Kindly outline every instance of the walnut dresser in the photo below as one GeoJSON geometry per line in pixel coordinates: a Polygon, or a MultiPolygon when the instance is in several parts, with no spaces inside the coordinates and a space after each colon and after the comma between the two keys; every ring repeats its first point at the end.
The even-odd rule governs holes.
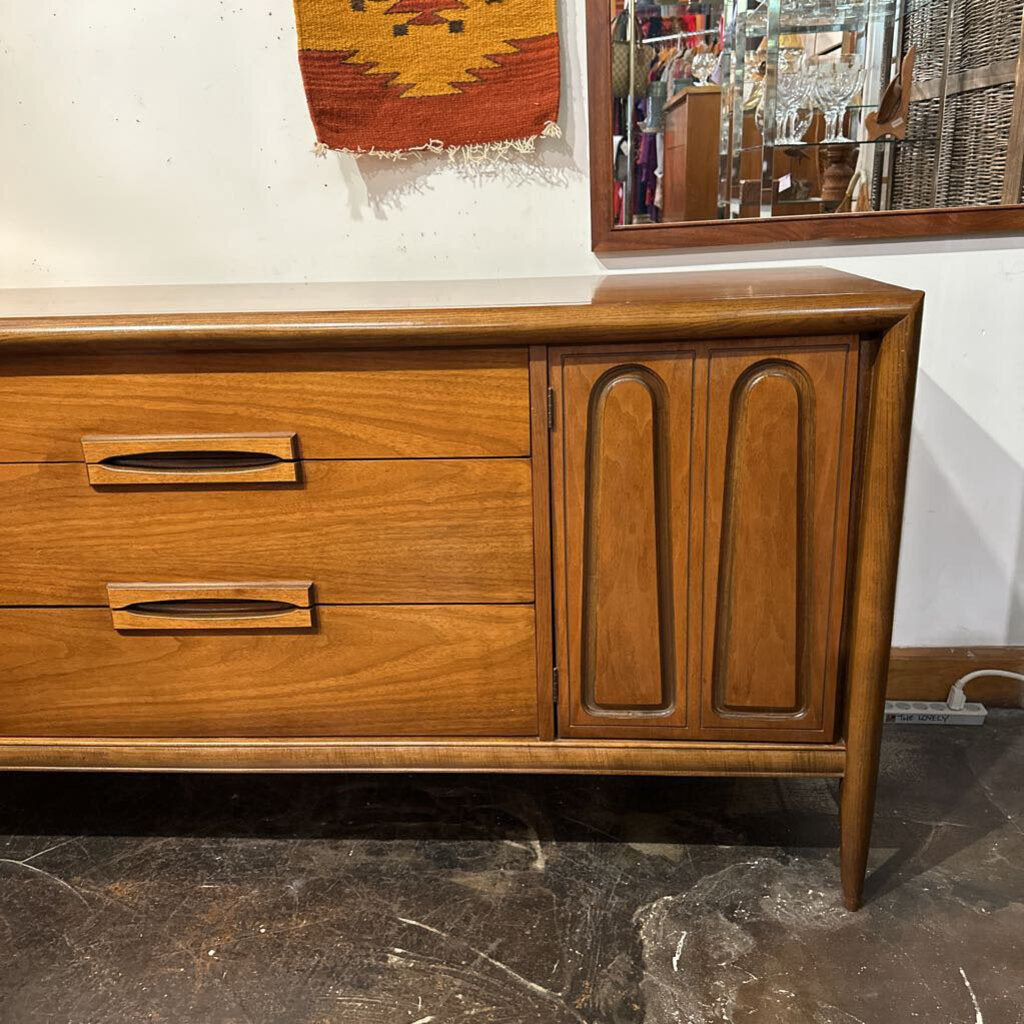
{"type": "Polygon", "coordinates": [[[845,902],[854,909],[861,898],[876,780],[922,295],[824,269],[646,275],[509,284],[424,287],[353,289],[310,286],[199,290],[143,289],[6,294],[0,328],[0,768],[569,772],[841,777],[841,865],[845,902]]]}

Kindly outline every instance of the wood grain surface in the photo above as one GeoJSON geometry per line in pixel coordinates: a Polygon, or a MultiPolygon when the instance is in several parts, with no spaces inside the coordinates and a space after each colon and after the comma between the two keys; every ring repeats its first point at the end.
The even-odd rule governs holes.
{"type": "Polygon", "coordinates": [[[855,340],[839,338],[832,343],[775,351],[714,351],[708,368],[707,473],[704,502],[702,727],[740,730],[769,729],[786,738],[832,739],[844,586],[857,368],[855,340]]]}
{"type": "Polygon", "coordinates": [[[6,639],[0,650],[0,736],[154,737],[159,736],[267,736],[536,735],[537,709],[533,610],[531,606],[459,606],[320,607],[317,629],[210,633],[119,633],[111,628],[109,611],[94,609],[0,609],[0,629],[6,639]]]}
{"type": "Polygon", "coordinates": [[[559,669],[567,685],[566,706],[560,709],[560,734],[583,737],[612,736],[756,740],[769,734],[781,741],[829,742],[834,732],[857,380],[856,339],[806,338],[782,350],[768,338],[724,350],[710,343],[656,350],[606,347],[552,350],[552,373],[559,413],[553,433],[556,579],[559,669]]]}
{"type": "MultiPolygon", "coordinates": [[[[1024,674],[1024,646],[981,646],[971,647],[893,648],[889,661],[886,698],[893,700],[946,700],[950,687],[962,676],[983,669],[996,669],[1024,674]]],[[[981,702],[989,706],[1019,708],[1024,707],[1024,683],[1012,679],[990,676],[972,680],[965,689],[969,700],[981,702]]]]}
{"type": "MultiPolygon", "coordinates": [[[[649,343],[697,339],[877,332],[886,330],[911,313],[921,293],[821,267],[618,275],[601,278],[500,282],[485,290],[453,282],[418,308],[390,308],[412,290],[408,285],[332,289],[337,304],[294,311],[294,289],[265,290],[249,301],[262,312],[230,306],[230,298],[206,300],[217,312],[122,313],[110,297],[76,303],[74,315],[54,315],[62,304],[59,294],[46,303],[35,297],[9,306],[12,314],[0,318],[0,369],[6,374],[56,372],[68,357],[85,354],[160,357],[201,372],[194,353],[218,354],[219,366],[229,365],[243,353],[288,351],[287,368],[297,369],[320,353],[378,348],[403,349],[598,343],[649,343]],[[32,362],[32,355],[61,355],[61,362],[32,362]],[[90,304],[108,311],[90,314],[90,304]]],[[[292,430],[308,435],[303,423],[241,423],[236,415],[201,430],[292,430]]],[[[120,301],[137,309],[164,304],[158,295],[147,301],[129,291],[120,301]]],[[[124,433],[125,426],[90,427],[88,432],[124,433]]],[[[153,430],[195,431],[195,425],[164,425],[153,430]]],[[[251,412],[249,395],[239,395],[234,406],[251,412]]],[[[106,363],[108,374],[124,364],[106,363]]],[[[150,372],[148,359],[135,372],[150,372]]]]}
{"type": "Polygon", "coordinates": [[[718,139],[722,105],[721,86],[685,86],[665,104],[664,167],[664,204],[663,219],[669,222],[709,220],[716,218],[719,186],[719,157],[716,147],[708,145],[708,139],[718,139]]]}
{"type": "Polygon", "coordinates": [[[556,717],[554,676],[552,568],[550,462],[550,445],[548,407],[548,351],[543,345],[530,348],[530,383],[534,550],[534,603],[535,607],[538,703],[538,735],[540,739],[554,739],[556,732],[556,717]]]}
{"type": "Polygon", "coordinates": [[[841,866],[844,900],[851,910],[861,904],[874,809],[886,681],[890,651],[909,443],[920,339],[921,306],[886,334],[874,350],[870,368],[870,392],[865,416],[863,460],[855,501],[853,582],[849,612],[849,637],[844,669],[846,685],[843,731],[849,754],[841,795],[841,866]]]}
{"type": "Polygon", "coordinates": [[[675,345],[652,349],[554,349],[550,357],[557,420],[553,431],[556,581],[560,673],[565,684],[565,706],[559,710],[563,735],[647,736],[679,734],[687,724],[687,587],[690,526],[694,350],[675,345]]]}
{"type": "Polygon", "coordinates": [[[113,628],[120,631],[132,630],[165,631],[197,630],[311,628],[314,624],[313,583],[306,581],[256,583],[191,583],[187,584],[137,583],[107,584],[107,592],[113,628]]]}
{"type": "Polygon", "coordinates": [[[297,438],[293,433],[266,434],[99,436],[82,437],[81,446],[91,486],[172,486],[212,484],[295,483],[299,481],[297,438]]]}
{"type": "Polygon", "coordinates": [[[0,461],[81,461],[80,439],[87,435],[170,435],[286,432],[298,434],[302,458],[344,458],[521,456],[529,454],[529,397],[525,348],[497,350],[323,354],[296,353],[284,364],[259,355],[151,356],[138,362],[102,358],[0,361],[0,461]]]}
{"type": "Polygon", "coordinates": [[[91,488],[82,464],[0,464],[0,551],[0,605],[107,605],[107,583],[142,581],[172,582],[310,579],[317,582],[318,600],[325,603],[484,602],[533,602],[534,596],[531,465],[529,459],[317,461],[304,464],[302,486],[177,488],[91,488]]]}
{"type": "Polygon", "coordinates": [[[0,738],[0,770],[24,768],[202,771],[394,771],[601,774],[692,776],[841,776],[847,758],[842,744],[727,743],[557,740],[497,740],[461,738],[457,740],[337,740],[305,735],[291,739],[172,738],[164,739],[57,739],[50,737],[0,738]]]}

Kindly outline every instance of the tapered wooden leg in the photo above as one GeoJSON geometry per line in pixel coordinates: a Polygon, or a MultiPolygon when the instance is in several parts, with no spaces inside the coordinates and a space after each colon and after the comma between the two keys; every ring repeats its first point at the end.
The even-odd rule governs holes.
{"type": "Polygon", "coordinates": [[[850,637],[845,670],[846,709],[844,728],[846,759],[840,804],[841,847],[840,856],[844,902],[853,911],[861,905],[874,808],[886,684],[890,649],[904,487],[918,348],[920,310],[891,327],[873,353],[866,345],[861,357],[870,359],[871,383],[857,504],[856,567],[850,610],[850,637]]]}
{"type": "Polygon", "coordinates": [[[857,764],[848,766],[848,773],[841,784],[840,801],[840,868],[844,903],[849,910],[855,911],[861,906],[872,827],[878,769],[879,743],[875,740],[872,752],[864,749],[858,751],[857,764]]]}

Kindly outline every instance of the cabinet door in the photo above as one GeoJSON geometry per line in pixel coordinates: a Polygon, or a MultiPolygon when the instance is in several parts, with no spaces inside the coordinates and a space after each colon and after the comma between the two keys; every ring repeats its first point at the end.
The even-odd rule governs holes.
{"type": "Polygon", "coordinates": [[[689,574],[690,506],[693,452],[691,433],[695,351],[662,345],[647,351],[620,349],[552,350],[554,514],[555,526],[555,601],[560,682],[559,732],[569,736],[649,737],[685,734],[688,724],[688,636],[687,582],[689,574]]]}
{"type": "Polygon", "coordinates": [[[795,347],[788,351],[712,349],[707,364],[706,476],[704,494],[702,667],[700,734],[740,739],[831,739],[834,728],[836,681],[845,578],[857,364],[855,341],[835,338],[833,343],[795,347]]]}

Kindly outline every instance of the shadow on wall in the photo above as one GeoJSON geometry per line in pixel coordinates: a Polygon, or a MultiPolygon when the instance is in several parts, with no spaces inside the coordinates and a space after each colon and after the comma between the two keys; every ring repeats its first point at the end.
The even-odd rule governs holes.
{"type": "Polygon", "coordinates": [[[575,43],[582,31],[579,22],[582,15],[573,0],[558,0],[561,87],[559,123],[561,138],[539,138],[532,152],[513,152],[505,159],[474,160],[462,154],[422,152],[397,160],[365,156],[359,158],[347,153],[330,153],[328,158],[336,160],[348,197],[348,213],[353,220],[362,220],[368,212],[378,220],[386,220],[389,213],[402,211],[404,198],[431,193],[430,179],[439,172],[453,172],[471,186],[494,181],[511,188],[539,184],[566,189],[572,180],[585,177],[585,172],[576,161],[575,152],[578,130],[575,114],[574,91],[582,88],[586,76],[575,43]]]}
{"type": "Polygon", "coordinates": [[[927,374],[922,372],[918,379],[910,456],[894,635],[895,646],[1024,645],[1024,468],[927,374]]]}

